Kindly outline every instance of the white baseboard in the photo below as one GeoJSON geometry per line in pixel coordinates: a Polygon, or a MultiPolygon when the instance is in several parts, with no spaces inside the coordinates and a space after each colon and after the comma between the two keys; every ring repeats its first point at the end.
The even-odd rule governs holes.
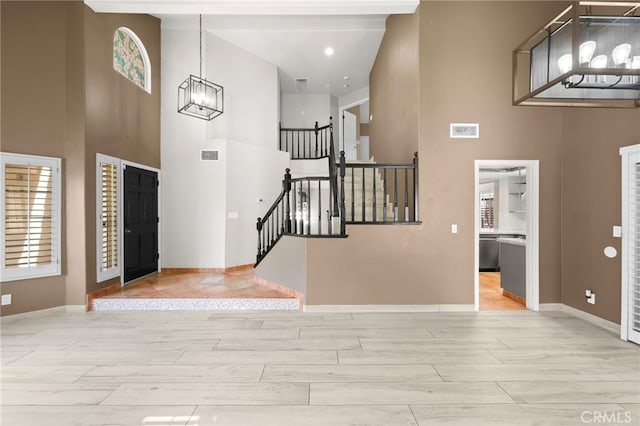
{"type": "Polygon", "coordinates": [[[359,312],[465,312],[474,311],[474,304],[434,304],[432,305],[304,305],[303,311],[313,313],[326,313],[337,312],[342,313],[359,312]]]}
{"type": "Polygon", "coordinates": [[[2,322],[7,323],[24,318],[31,317],[35,317],[48,315],[52,313],[60,312],[75,313],[82,313],[86,312],[86,305],[63,305],[60,306],[27,312],[3,316],[1,319],[2,322]]]}
{"type": "Polygon", "coordinates": [[[540,304],[540,311],[559,311],[564,312],[573,316],[591,323],[614,333],[619,336],[620,334],[620,325],[592,314],[580,310],[568,305],[560,303],[548,303],[546,304],[540,304]]]}
{"type": "Polygon", "coordinates": [[[539,311],[562,311],[562,307],[565,306],[561,303],[540,303],[539,306],[539,311]]]}

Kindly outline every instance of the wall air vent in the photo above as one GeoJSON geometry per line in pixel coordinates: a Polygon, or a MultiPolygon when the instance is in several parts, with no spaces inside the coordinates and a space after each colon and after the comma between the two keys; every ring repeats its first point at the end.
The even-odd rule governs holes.
{"type": "Polygon", "coordinates": [[[219,151],[217,150],[201,150],[201,160],[204,161],[218,161],[219,159],[219,151]]]}
{"type": "Polygon", "coordinates": [[[479,138],[479,123],[450,123],[450,138],[479,138]]]}
{"type": "Polygon", "coordinates": [[[306,78],[296,78],[295,83],[296,88],[296,92],[304,92],[308,90],[308,79],[306,78]]]}

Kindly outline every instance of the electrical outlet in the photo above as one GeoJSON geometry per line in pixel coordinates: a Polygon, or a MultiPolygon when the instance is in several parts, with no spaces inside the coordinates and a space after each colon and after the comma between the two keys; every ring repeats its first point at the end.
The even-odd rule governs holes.
{"type": "Polygon", "coordinates": [[[591,304],[595,304],[596,296],[591,290],[585,290],[585,295],[587,303],[591,304]]]}
{"type": "Polygon", "coordinates": [[[12,302],[12,294],[3,294],[1,297],[1,305],[10,305],[12,302]]]}

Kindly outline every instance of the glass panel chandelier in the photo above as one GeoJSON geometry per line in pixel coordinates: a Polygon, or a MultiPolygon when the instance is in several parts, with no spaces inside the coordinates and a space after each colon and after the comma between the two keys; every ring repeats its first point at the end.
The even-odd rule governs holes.
{"type": "Polygon", "coordinates": [[[200,71],[199,76],[190,75],[185,81],[181,83],[178,89],[178,112],[209,121],[223,113],[223,87],[207,80],[203,77],[202,68],[202,15],[199,16],[200,54],[200,71]]]}
{"type": "Polygon", "coordinates": [[[514,50],[513,55],[513,105],[545,105],[611,107],[640,107],[640,15],[640,2],[627,2],[575,1],[559,15],[514,50]]]}

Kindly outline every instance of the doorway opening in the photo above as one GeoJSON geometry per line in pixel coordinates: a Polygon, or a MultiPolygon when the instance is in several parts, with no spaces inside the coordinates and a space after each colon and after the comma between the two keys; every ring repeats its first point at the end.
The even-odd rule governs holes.
{"type": "Polygon", "coordinates": [[[535,160],[475,160],[475,231],[474,296],[475,310],[496,310],[539,309],[539,270],[538,235],[539,209],[539,162],[535,160]]]}
{"type": "Polygon", "coordinates": [[[340,143],[340,151],[345,151],[345,156],[348,161],[366,161],[370,160],[369,137],[369,130],[370,114],[369,99],[366,98],[344,106],[340,106],[340,133],[339,137],[340,143]]]}

